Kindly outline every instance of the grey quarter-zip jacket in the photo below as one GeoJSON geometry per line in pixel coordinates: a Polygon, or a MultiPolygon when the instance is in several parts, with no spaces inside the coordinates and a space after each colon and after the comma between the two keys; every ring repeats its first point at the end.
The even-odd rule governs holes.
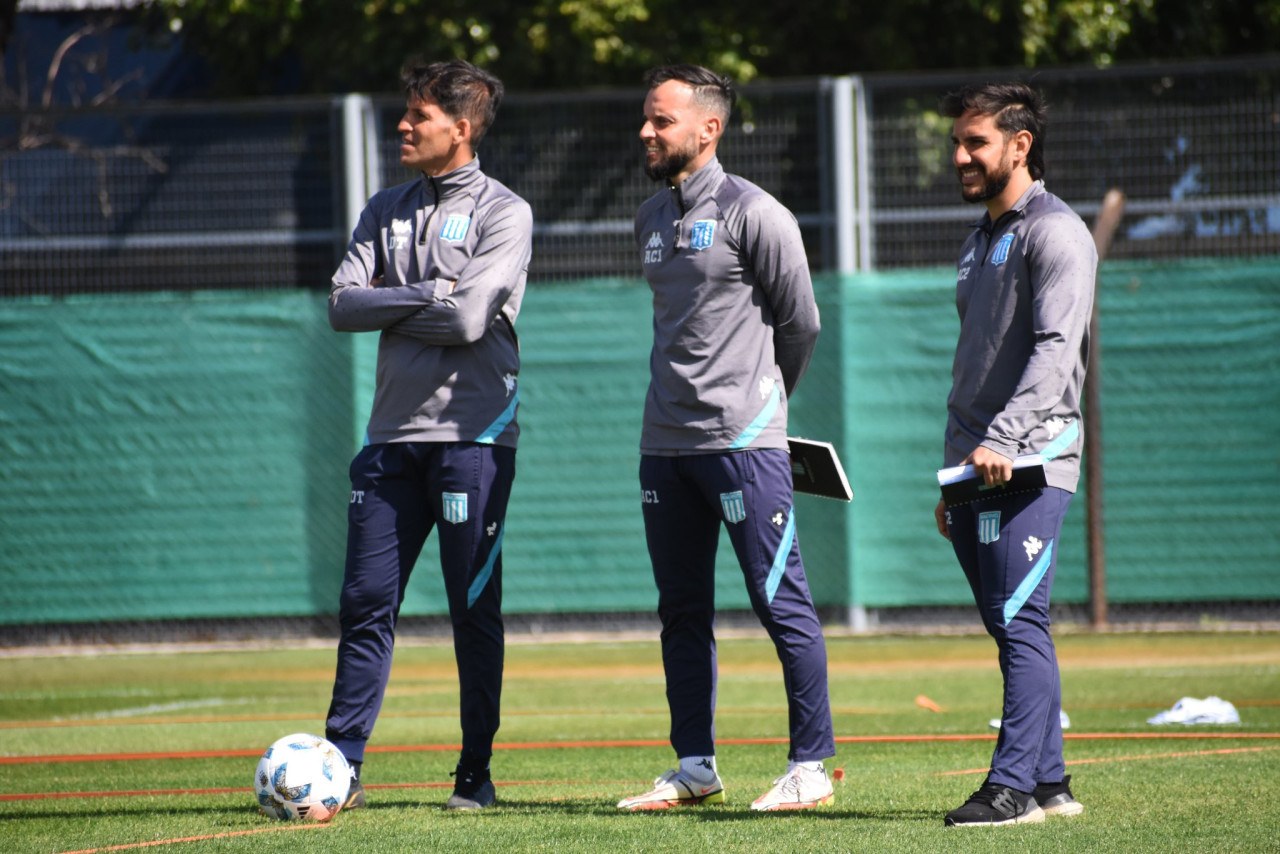
{"type": "Polygon", "coordinates": [[[366,443],[464,441],[515,447],[517,443],[519,348],[514,326],[523,298],[531,253],[532,215],[528,204],[504,185],[481,172],[478,158],[444,176],[429,176],[377,192],[363,210],[343,260],[332,278],[328,316],[335,331],[380,331],[374,397],[366,443]]]}
{"type": "Polygon", "coordinates": [[[1089,327],[1098,261],[1094,242],[1081,217],[1037,180],[1004,215],[994,222],[985,214],[961,248],[957,276],[956,303],[961,323],[954,361],[945,444],[945,466],[959,465],[979,444],[1010,458],[1037,453],[1045,459],[1047,484],[1072,492],[1077,488],[1083,439],[1081,401],[1089,348],[1089,327]]]}
{"type": "Polygon", "coordinates": [[[787,401],[808,366],[821,326],[800,231],[794,216],[765,190],[742,178],[725,172],[715,157],[676,187],[667,187],[642,204],[636,216],[635,236],[644,274],[653,292],[653,345],[650,358],[651,380],[645,403],[640,451],[645,454],[672,455],[752,449],[787,449],[787,401]]]}

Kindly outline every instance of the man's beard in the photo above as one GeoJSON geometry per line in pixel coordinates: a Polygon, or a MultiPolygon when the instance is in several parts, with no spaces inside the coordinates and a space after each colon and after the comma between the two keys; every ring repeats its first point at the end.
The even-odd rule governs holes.
{"type": "Polygon", "coordinates": [[[993,174],[983,171],[983,181],[982,185],[968,189],[962,185],[962,198],[967,202],[973,203],[984,202],[998,196],[1003,193],[1012,177],[1012,164],[1002,164],[1002,168],[993,174]]]}
{"type": "Polygon", "coordinates": [[[676,150],[664,156],[660,154],[656,160],[651,163],[646,159],[644,163],[644,169],[649,178],[656,182],[669,180],[684,170],[692,160],[696,153],[692,151],[682,151],[676,150]]]}

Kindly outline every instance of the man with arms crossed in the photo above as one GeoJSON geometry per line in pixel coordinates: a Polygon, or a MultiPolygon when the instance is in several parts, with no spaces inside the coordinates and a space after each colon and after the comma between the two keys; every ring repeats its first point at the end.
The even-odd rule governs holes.
{"type": "Polygon", "coordinates": [[[949,508],[940,501],[936,509],[937,530],[949,539],[969,582],[986,628],[997,644],[1004,685],[1002,724],[987,779],[965,804],[945,815],[945,826],[991,826],[1043,821],[1046,815],[1077,815],[1084,809],[1073,797],[1064,770],[1059,669],[1050,632],[1049,603],[1063,518],[1077,485],[1082,444],[1081,405],[1097,260],[1094,243],[1082,220],[1063,202],[1045,189],[1043,143],[1046,109],[1039,93],[1021,83],[968,87],[943,97],[940,113],[953,119],[954,162],[965,201],[983,203],[987,211],[961,249],[957,281],[957,306],[961,323],[953,370],[945,444],[945,466],[972,464],[992,496],[949,508]],[[1038,453],[1044,461],[1048,487],[1003,496],[998,488],[1010,480],[1016,456],[1038,453]]]}
{"type": "Polygon", "coordinates": [[[481,171],[474,151],[494,118],[504,90],[500,80],[466,62],[410,63],[402,71],[408,101],[400,126],[400,163],[423,174],[416,180],[376,193],[362,213],[345,257],[333,279],[328,315],[335,331],[380,331],[375,395],[365,445],[352,462],[347,557],[340,609],[341,638],[326,735],[352,763],[354,778],[347,808],[365,805],[359,772],[389,676],[396,621],[410,575],[428,535],[435,527],[453,632],[460,687],[462,750],[448,809],[477,809],[495,802],[488,761],[498,726],[504,650],[501,592],[503,528],[515,468],[518,350],[514,324],[521,305],[531,250],[532,217],[529,204],[481,171]]]}
{"type": "Polygon", "coordinates": [[[778,649],[788,701],[791,744],[787,769],[751,807],[757,810],[798,809],[832,802],[834,793],[822,761],[835,753],[827,684],[825,642],[808,588],[797,540],[787,440],[787,401],[808,365],[820,327],[799,227],[790,212],[760,188],[722,169],[715,152],[732,110],[735,95],[728,80],[698,65],[673,65],[650,71],[641,132],[647,174],[666,186],[640,207],[634,228],[643,269],[654,295],[654,340],[641,443],[641,494],[647,541],[658,591],[662,650],[677,767],[657,779],[650,791],[620,801],[621,809],[659,809],[682,804],[725,803],[725,792],[716,767],[714,733],[716,674],[714,626],[714,566],[720,523],[727,526],[755,611],[778,649]]]}

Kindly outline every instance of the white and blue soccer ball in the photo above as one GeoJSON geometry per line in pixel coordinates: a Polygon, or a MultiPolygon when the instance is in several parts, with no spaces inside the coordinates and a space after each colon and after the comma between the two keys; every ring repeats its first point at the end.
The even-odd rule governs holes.
{"type": "Polygon", "coordinates": [[[296,733],[279,739],[266,750],[258,763],[254,780],[255,793],[262,813],[279,820],[296,820],[327,821],[337,814],[348,797],[351,780],[350,767],[338,748],[324,738],[306,733],[296,733]]]}

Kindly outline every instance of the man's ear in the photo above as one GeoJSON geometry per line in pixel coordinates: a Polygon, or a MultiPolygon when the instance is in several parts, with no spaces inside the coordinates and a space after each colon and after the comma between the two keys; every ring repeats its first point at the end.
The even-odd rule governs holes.
{"type": "Polygon", "coordinates": [[[724,128],[722,119],[718,115],[710,114],[705,117],[700,138],[700,142],[704,144],[710,144],[716,142],[723,132],[724,128]]]}
{"type": "Polygon", "coordinates": [[[470,145],[472,141],[472,126],[470,120],[466,117],[455,120],[453,127],[452,139],[457,144],[465,144],[470,145]]]}
{"type": "Polygon", "coordinates": [[[1014,153],[1021,161],[1024,166],[1028,165],[1030,149],[1033,143],[1033,136],[1030,131],[1024,129],[1015,133],[1012,141],[1014,145],[1014,153]]]}

